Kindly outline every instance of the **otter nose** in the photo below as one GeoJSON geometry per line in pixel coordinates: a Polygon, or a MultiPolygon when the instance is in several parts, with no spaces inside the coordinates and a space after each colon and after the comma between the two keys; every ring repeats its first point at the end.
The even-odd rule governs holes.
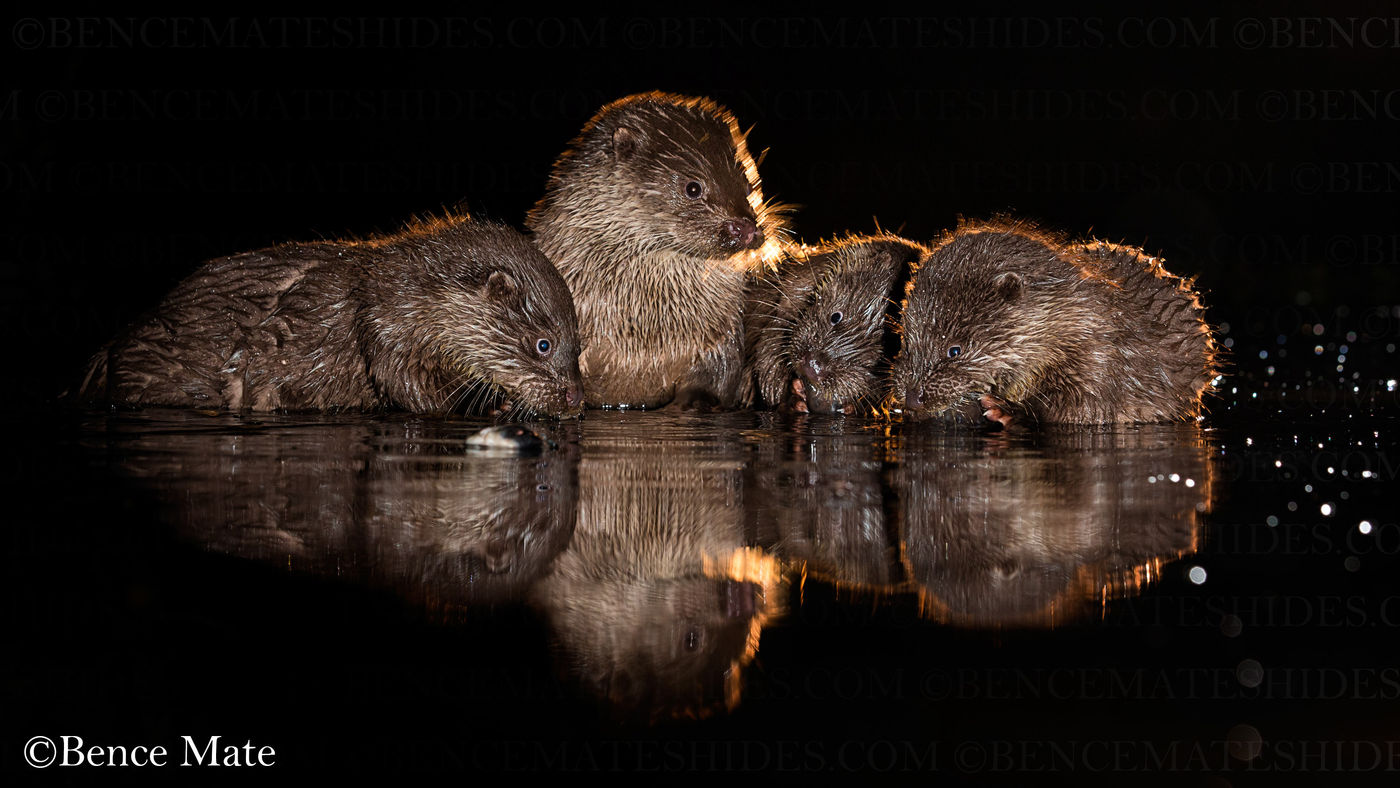
{"type": "Polygon", "coordinates": [[[924,402],[920,390],[914,386],[907,389],[905,396],[905,407],[909,410],[918,410],[923,406],[924,402]]]}
{"type": "Polygon", "coordinates": [[[762,243],[762,235],[759,231],[754,221],[746,217],[726,220],[723,225],[723,229],[726,239],[744,248],[753,248],[762,243]]]}
{"type": "Polygon", "coordinates": [[[804,358],[798,366],[798,374],[809,383],[818,384],[822,382],[826,376],[827,372],[827,367],[824,360],[815,355],[811,355],[804,358]]]}

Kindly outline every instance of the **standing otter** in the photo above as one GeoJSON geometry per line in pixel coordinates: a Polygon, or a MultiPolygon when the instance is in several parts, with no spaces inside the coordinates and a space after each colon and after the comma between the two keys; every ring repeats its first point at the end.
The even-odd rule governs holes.
{"type": "Polygon", "coordinates": [[[743,369],[742,310],[746,278],[762,261],[778,255],[776,209],[764,203],[756,165],[733,115],[710,100],[655,92],[626,97],[601,108],[555,164],[545,194],[526,220],[538,246],[560,270],[572,290],[585,342],[580,360],[588,406],[657,407],[674,401],[682,405],[712,404],[727,408],[747,404],[752,397],[743,369]]]}
{"type": "Polygon", "coordinates": [[[897,306],[909,279],[928,249],[919,244],[891,235],[855,236],[810,250],[754,284],[750,292],[747,325],[751,362],[759,394],[770,407],[789,403],[798,411],[855,413],[863,406],[876,407],[883,398],[889,360],[898,349],[891,307],[897,306]]]}
{"type": "Polygon", "coordinates": [[[451,216],[416,223],[398,234],[366,240],[289,244],[213,260],[179,284],[154,311],[127,329],[91,360],[80,395],[128,404],[267,410],[314,410],[394,407],[419,412],[445,413],[478,406],[500,392],[511,398],[502,407],[557,416],[577,415],[582,406],[576,318],[564,280],[524,236],[506,226],[451,216]]]}
{"type": "Polygon", "coordinates": [[[983,223],[964,222],[936,247],[911,284],[903,314],[902,347],[893,369],[895,403],[914,419],[972,410],[1005,425],[1015,419],[1075,423],[1146,422],[1191,419],[1202,413],[1201,397],[1217,375],[1215,342],[1191,284],[1167,272],[1158,260],[1135,248],[1094,241],[1072,244],[1021,222],[1000,221],[983,223]]]}

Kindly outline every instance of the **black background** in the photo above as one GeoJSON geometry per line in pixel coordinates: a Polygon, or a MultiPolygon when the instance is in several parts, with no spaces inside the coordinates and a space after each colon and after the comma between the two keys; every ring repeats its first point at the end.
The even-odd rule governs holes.
{"type": "MultiPolygon", "coordinates": [[[[277,242],[391,231],[411,216],[459,205],[520,227],[556,156],[598,106],[629,93],[656,89],[712,96],[750,126],[766,194],[799,206],[792,227],[805,240],[882,227],[926,241],[967,217],[1010,211],[1068,231],[1139,243],[1163,254],[1174,273],[1199,276],[1211,315],[1233,347],[1238,382],[1257,380],[1280,346],[1303,349],[1279,363],[1279,376],[1335,383],[1329,357],[1344,342],[1366,378],[1394,376],[1397,219],[1400,22],[1384,3],[1343,10],[1265,3],[1188,16],[1170,6],[1026,16],[1010,6],[949,10],[934,6],[822,19],[696,7],[662,19],[623,7],[615,17],[549,16],[465,6],[453,18],[314,16],[138,19],[34,12],[2,20],[4,90],[0,92],[0,257],[10,429],[44,429],[25,408],[52,401],[97,347],[204,259],[277,242]],[[1314,376],[1312,344],[1327,346],[1325,371],[1314,376]]],[[[444,629],[368,592],[334,589],[180,548],[119,524],[142,521],[152,504],[105,488],[68,489],[81,459],[8,453],[8,477],[31,485],[15,512],[32,530],[14,540],[14,630],[27,638],[23,672],[14,675],[24,736],[80,723],[91,738],[133,744],[196,730],[291,743],[285,766],[354,772],[357,747],[369,764],[463,771],[456,749],[428,745],[443,718],[531,741],[569,738],[590,724],[588,710],[560,713],[553,685],[512,686],[519,676],[546,676],[542,632],[495,632],[491,623],[444,629]],[[42,581],[48,559],[97,568],[126,595],[94,606],[89,588],[42,581]],[[361,683],[327,668],[348,650],[372,672],[361,683]],[[182,658],[185,637],[194,651],[226,650],[215,668],[182,658]],[[68,532],[36,539],[58,500],[68,532]],[[397,639],[436,661],[405,665],[397,639]],[[281,685],[296,686],[294,708],[271,704],[281,685]],[[491,658],[471,657],[480,643],[493,643],[491,658]],[[131,564],[105,564],[112,550],[131,564]]],[[[913,671],[927,649],[960,649],[969,661],[998,659],[1027,641],[989,642],[958,633],[907,633],[834,623],[814,635],[764,641],[778,663],[818,648],[829,671],[878,648],[913,671]]],[[[857,737],[856,721],[886,713],[889,704],[846,699],[850,730],[834,708],[795,708],[777,683],[723,739],[733,743],[783,720],[797,737],[857,737]]],[[[1114,631],[1075,645],[1073,632],[1049,636],[1069,665],[1086,649],[1135,649],[1114,631]]],[[[1166,666],[1190,655],[1192,640],[1158,656],[1166,666]]],[[[1017,724],[1056,731],[1056,711],[1017,724]]],[[[1363,718],[1337,738],[1372,732],[1363,718]]],[[[920,721],[949,735],[958,721],[920,721]]]]}

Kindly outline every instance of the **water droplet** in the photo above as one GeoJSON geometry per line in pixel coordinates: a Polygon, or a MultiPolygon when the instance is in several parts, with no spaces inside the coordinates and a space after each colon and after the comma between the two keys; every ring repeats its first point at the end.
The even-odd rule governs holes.
{"type": "Polygon", "coordinates": [[[1370,534],[1372,531],[1372,525],[1369,521],[1363,520],[1358,525],[1358,531],[1362,534],[1370,534]]]}
{"type": "Polygon", "coordinates": [[[1350,572],[1357,572],[1360,568],[1360,561],[1358,557],[1354,556],[1350,556],[1344,559],[1344,568],[1350,572]]]}
{"type": "Polygon", "coordinates": [[[1321,514],[1324,516],[1331,516],[1333,512],[1333,508],[1332,504],[1328,503],[1323,503],[1320,508],[1321,514]]]}
{"type": "Polygon", "coordinates": [[[1188,573],[1188,577],[1193,584],[1201,585],[1206,581],[1207,575],[1206,570],[1200,566],[1192,566],[1188,573]]]}
{"type": "Polygon", "coordinates": [[[1258,757],[1262,751],[1262,737],[1256,728],[1246,724],[1241,724],[1233,727],[1227,735],[1227,748],[1232,758],[1242,761],[1251,761],[1258,757]]]}
{"type": "Polygon", "coordinates": [[[1237,665],[1236,676],[1241,685],[1251,688],[1257,687],[1263,682],[1264,670],[1261,663],[1254,659],[1244,659],[1237,665]]]}
{"type": "Polygon", "coordinates": [[[1270,527],[1275,527],[1278,525],[1279,521],[1278,517],[1274,515],[1269,515],[1266,519],[1266,524],[1270,527]]]}
{"type": "Polygon", "coordinates": [[[1221,618],[1220,628],[1223,635],[1230,637],[1236,637],[1242,632],[1243,624],[1242,620],[1236,615],[1232,614],[1228,614],[1221,618]]]}

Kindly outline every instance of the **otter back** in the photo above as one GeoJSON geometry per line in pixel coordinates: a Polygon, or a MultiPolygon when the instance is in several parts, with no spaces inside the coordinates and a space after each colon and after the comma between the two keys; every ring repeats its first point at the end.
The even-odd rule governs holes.
{"type": "Polygon", "coordinates": [[[582,401],[577,366],[577,326],[566,285],[548,262],[515,230],[459,216],[419,222],[399,234],[365,240],[291,244],[210,261],[178,285],[157,308],[131,326],[91,360],[81,395],[126,404],[265,410],[310,410],[394,407],[423,412],[443,412],[473,407],[502,391],[524,412],[576,413],[582,401]]]}

